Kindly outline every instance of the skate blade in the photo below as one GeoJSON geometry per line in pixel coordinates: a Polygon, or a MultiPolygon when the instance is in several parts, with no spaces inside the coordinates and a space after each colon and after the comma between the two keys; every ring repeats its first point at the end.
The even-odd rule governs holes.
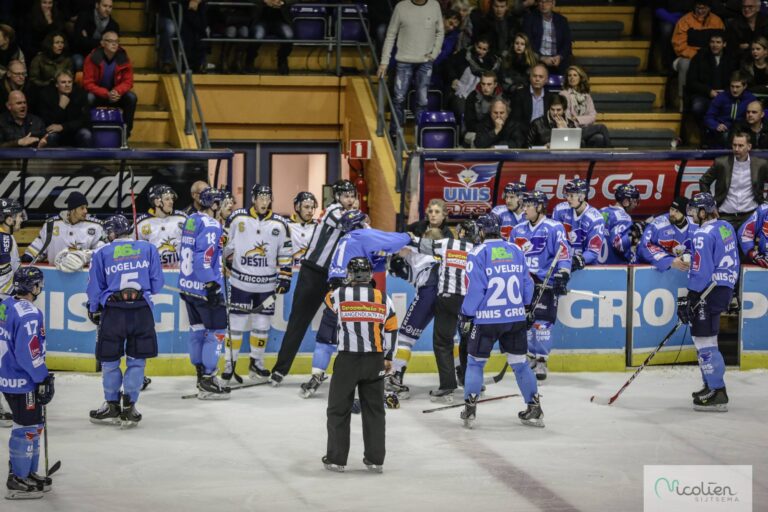
{"type": "Polygon", "coordinates": [[[36,491],[7,490],[5,499],[14,500],[39,499],[43,497],[43,491],[36,490],[36,491]]]}
{"type": "Polygon", "coordinates": [[[119,417],[115,418],[100,419],[94,418],[90,418],[90,422],[97,425],[118,426],[122,423],[119,417]]]}
{"type": "Polygon", "coordinates": [[[0,420],[0,427],[4,428],[8,428],[12,427],[12,420],[0,420]]]}
{"type": "Polygon", "coordinates": [[[713,405],[706,406],[702,405],[694,405],[693,407],[695,411],[704,412],[728,412],[728,408],[727,404],[717,404],[713,405]]]}
{"type": "Polygon", "coordinates": [[[367,465],[366,464],[366,469],[370,472],[380,474],[384,473],[383,472],[383,466],[379,465],[371,464],[367,465]]]}
{"type": "Polygon", "coordinates": [[[134,428],[138,425],[139,421],[123,420],[120,426],[121,430],[126,430],[134,428]]]}
{"type": "Polygon", "coordinates": [[[454,403],[454,399],[452,395],[446,395],[444,396],[430,396],[430,401],[433,403],[441,403],[450,404],[454,403]]]}
{"type": "Polygon", "coordinates": [[[261,376],[250,372],[249,377],[250,381],[254,383],[265,383],[271,380],[269,376],[261,376]]]}
{"type": "Polygon", "coordinates": [[[229,393],[216,393],[204,392],[200,391],[202,392],[198,392],[197,397],[200,400],[216,401],[219,400],[229,400],[231,397],[229,393]]]}
{"type": "Polygon", "coordinates": [[[522,419],[520,420],[523,425],[534,427],[541,428],[545,427],[544,423],[542,419],[522,419]]]}
{"type": "Polygon", "coordinates": [[[467,419],[463,419],[463,424],[464,428],[471,430],[473,429],[473,424],[475,420],[475,418],[465,418],[467,419]]]}
{"type": "Polygon", "coordinates": [[[300,389],[299,394],[302,398],[307,399],[308,399],[314,396],[317,390],[315,389],[310,389],[304,390],[306,389],[300,389]]]}
{"type": "Polygon", "coordinates": [[[345,472],[345,466],[342,466],[334,464],[324,464],[325,469],[329,471],[341,473],[345,472]]]}

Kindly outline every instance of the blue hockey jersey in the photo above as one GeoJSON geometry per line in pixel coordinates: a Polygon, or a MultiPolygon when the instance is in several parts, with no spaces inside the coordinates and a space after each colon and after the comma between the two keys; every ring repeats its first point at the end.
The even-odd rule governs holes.
{"type": "Polygon", "coordinates": [[[570,248],[566,240],[565,229],[561,223],[548,218],[543,218],[534,227],[528,222],[521,223],[513,229],[511,236],[512,241],[522,250],[526,257],[526,263],[530,272],[542,282],[555,258],[559,260],[547,284],[552,285],[555,274],[562,270],[570,272],[572,263],[570,248]]]}
{"type": "Polygon", "coordinates": [[[473,248],[469,253],[466,271],[467,291],[461,309],[463,315],[473,317],[476,324],[492,324],[514,322],[524,320],[526,316],[525,305],[530,304],[533,294],[534,284],[530,276],[525,256],[520,248],[506,241],[497,239],[487,241],[473,248]]]}
{"type": "Polygon", "coordinates": [[[614,206],[609,206],[600,210],[605,223],[605,237],[607,244],[607,251],[603,251],[606,257],[600,260],[600,263],[613,264],[627,264],[634,263],[636,258],[633,252],[629,235],[633,220],[630,215],[622,208],[614,206]]]}
{"type": "Polygon", "coordinates": [[[386,255],[397,252],[411,242],[410,236],[405,233],[392,233],[371,228],[355,230],[345,235],[340,239],[332,257],[329,269],[328,278],[346,278],[348,262],[355,257],[366,257],[371,261],[374,273],[384,271],[386,266],[386,255]]]}
{"type": "Polygon", "coordinates": [[[157,248],[151,243],[147,241],[118,239],[96,250],[93,254],[89,271],[89,278],[87,290],[89,309],[94,312],[104,305],[111,295],[124,289],[141,290],[145,301],[152,307],[151,295],[160,292],[164,284],[161,259],[157,248]]]}
{"type": "Polygon", "coordinates": [[[724,286],[734,289],[738,276],[740,263],[735,231],[731,224],[718,219],[706,222],[696,230],[692,240],[692,245],[694,251],[688,276],[688,289],[699,292],[707,288],[712,281],[716,282],[718,286],[724,286]]]}
{"type": "Polygon", "coordinates": [[[748,254],[751,250],[756,248],[758,253],[765,255],[768,254],[768,203],[764,203],[757,208],[741,227],[739,231],[739,242],[743,253],[748,254]]]}
{"type": "Polygon", "coordinates": [[[555,207],[552,218],[562,223],[565,229],[567,239],[570,245],[572,254],[581,254],[584,259],[585,264],[590,265],[598,263],[602,252],[606,249],[605,238],[605,223],[600,211],[593,207],[588,205],[580,216],[572,209],[567,202],[562,202],[555,207]]]}
{"type": "Polygon", "coordinates": [[[645,229],[641,241],[638,246],[638,262],[651,264],[658,270],[663,272],[669,269],[674,259],[685,254],[692,254],[691,240],[698,226],[689,220],[685,227],[679,228],[670,221],[668,213],[655,218],[645,229]]]}
{"type": "Polygon", "coordinates": [[[497,206],[492,209],[492,213],[496,215],[500,219],[501,235],[504,240],[510,241],[510,235],[514,227],[520,223],[525,221],[526,217],[524,213],[516,214],[510,211],[505,204],[497,206]]]}
{"type": "Polygon", "coordinates": [[[46,350],[44,320],[42,312],[33,304],[26,300],[18,300],[13,297],[9,297],[0,303],[0,392],[20,394],[35,390],[36,383],[40,383],[49,375],[45,360],[46,350]]]}
{"type": "Polygon", "coordinates": [[[186,220],[183,226],[180,256],[179,288],[182,293],[202,298],[206,297],[205,284],[209,282],[215,282],[223,288],[223,279],[221,267],[222,235],[222,228],[218,221],[203,213],[195,213],[186,220]]]}

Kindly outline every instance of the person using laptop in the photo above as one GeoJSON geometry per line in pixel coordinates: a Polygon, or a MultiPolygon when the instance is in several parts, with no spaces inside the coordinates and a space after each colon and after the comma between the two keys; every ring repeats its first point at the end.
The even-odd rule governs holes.
{"type": "MultiPolygon", "coordinates": [[[[567,107],[567,102],[564,97],[557,95],[551,95],[546,98],[547,107],[546,114],[533,120],[528,133],[527,143],[527,147],[531,148],[544,147],[549,149],[552,137],[552,129],[559,129],[576,128],[574,121],[567,118],[565,114],[567,107]]],[[[578,149],[579,145],[574,147],[578,149]]]]}
{"type": "Polygon", "coordinates": [[[567,99],[566,117],[574,122],[577,127],[582,128],[582,146],[591,147],[611,147],[611,142],[606,126],[595,122],[597,114],[590,91],[589,77],[581,67],[573,65],[567,68],[566,80],[559,94],[567,99]]]}

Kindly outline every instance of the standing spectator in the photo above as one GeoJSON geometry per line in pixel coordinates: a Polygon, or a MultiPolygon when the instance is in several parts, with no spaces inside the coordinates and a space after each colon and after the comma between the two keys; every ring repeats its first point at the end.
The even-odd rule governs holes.
{"type": "Polygon", "coordinates": [[[737,60],[742,60],[749,57],[750,45],[757,37],[765,35],[768,30],[768,16],[760,12],[760,0],[741,0],[741,14],[727,21],[727,38],[730,44],[730,52],[735,56],[737,60]]]}
{"type": "Polygon", "coordinates": [[[72,60],[68,54],[68,50],[65,35],[61,32],[52,32],[47,35],[43,41],[42,45],[42,49],[32,60],[30,67],[29,79],[32,86],[42,89],[54,84],[57,74],[61,71],[73,71],[73,65],[72,60]]]}
{"type": "Polygon", "coordinates": [[[572,42],[571,33],[567,18],[554,11],[555,5],[555,0],[538,0],[538,10],[527,15],[523,22],[523,30],[528,36],[535,52],[540,55],[540,59],[547,67],[550,72],[562,75],[569,65],[572,55],[572,42]]]}
{"type": "Polygon", "coordinates": [[[128,137],[130,137],[132,129],[137,100],[136,94],[132,92],[133,84],[133,70],[131,62],[125,50],[119,46],[119,39],[117,33],[108,30],[102,35],[101,48],[94,49],[84,62],[83,78],[84,88],[88,94],[89,105],[117,107],[122,109],[128,137]]]}
{"type": "Polygon", "coordinates": [[[406,232],[411,233],[418,237],[424,236],[427,231],[431,229],[439,229],[441,233],[440,238],[453,238],[453,235],[448,224],[448,212],[444,201],[440,199],[431,199],[426,207],[425,218],[410,224],[406,228],[406,232]]]}
{"type": "Polygon", "coordinates": [[[520,31],[521,26],[520,17],[510,11],[509,7],[508,0],[492,0],[491,8],[487,14],[483,15],[480,10],[474,10],[472,24],[475,37],[484,36],[488,38],[491,43],[491,51],[495,54],[503,58],[508,54],[513,42],[516,33],[520,31]]]}
{"type": "Polygon", "coordinates": [[[200,193],[206,189],[210,186],[204,181],[198,180],[193,183],[190,190],[190,194],[192,199],[192,203],[187,208],[182,211],[188,217],[195,213],[199,212],[202,208],[200,201],[200,193]]]}
{"type": "Polygon", "coordinates": [[[652,49],[656,55],[653,60],[659,68],[660,71],[666,75],[672,67],[675,56],[671,42],[675,26],[681,17],[689,11],[692,6],[692,2],[676,0],[653,0],[650,2],[653,9],[653,40],[652,49]]]}
{"type": "Polygon", "coordinates": [[[747,105],[756,99],[752,93],[746,90],[747,82],[745,76],[739,72],[735,72],[732,76],[730,81],[729,90],[719,93],[711,102],[704,119],[706,131],[705,138],[707,145],[714,148],[722,148],[727,146],[728,131],[737,123],[744,121],[747,105]]]}
{"type": "Polygon", "coordinates": [[[518,89],[511,97],[510,103],[513,114],[518,122],[524,126],[526,134],[531,122],[535,119],[544,115],[545,111],[545,107],[544,103],[545,93],[544,87],[548,79],[548,74],[547,67],[541,63],[537,63],[531,70],[529,78],[529,87],[518,89]]]}
{"type": "Polygon", "coordinates": [[[764,122],[764,109],[762,104],[759,100],[755,100],[747,105],[744,124],[736,126],[732,129],[730,139],[732,135],[735,131],[745,132],[749,137],[749,141],[753,149],[768,149],[768,126],[764,122]]]}
{"type": "MultiPolygon", "coordinates": [[[[252,28],[252,38],[257,39],[263,39],[267,36],[276,36],[282,39],[292,39],[294,35],[290,10],[291,5],[295,4],[298,0],[257,0],[254,7],[253,16],[255,22],[252,28]]],[[[282,75],[289,75],[288,57],[292,50],[292,43],[283,43],[278,46],[277,55],[278,73],[282,75]]],[[[258,52],[259,45],[251,45],[247,54],[246,69],[251,68],[258,52]]]]}
{"type": "Polygon", "coordinates": [[[165,74],[173,72],[173,50],[171,38],[175,35],[176,30],[171,13],[171,0],[156,0],[154,3],[158,17],[158,33],[159,39],[158,43],[159,47],[159,51],[158,59],[160,72],[165,74]]]}
{"type": "Polygon", "coordinates": [[[566,117],[567,101],[565,97],[558,95],[553,95],[548,98],[549,105],[546,114],[532,121],[527,137],[526,147],[532,148],[543,147],[549,148],[551,137],[551,130],[557,128],[575,128],[576,124],[573,120],[566,117]]]}
{"type": "Polygon", "coordinates": [[[610,139],[607,128],[602,124],[595,123],[597,113],[590,92],[589,78],[584,70],[578,66],[570,66],[566,73],[566,82],[560,95],[566,98],[566,118],[574,123],[576,127],[582,128],[582,144],[587,147],[611,147],[610,139]]]}
{"type": "Polygon", "coordinates": [[[119,35],[120,29],[119,25],[111,16],[113,4],[112,0],[97,0],[93,9],[84,10],[78,14],[74,29],[72,44],[73,60],[76,70],[83,69],[83,64],[84,58],[90,54],[93,50],[98,48],[105,32],[113,32],[119,35]]]}
{"type": "Polygon", "coordinates": [[[681,17],[675,26],[672,38],[672,43],[676,58],[672,66],[678,73],[678,94],[681,99],[685,89],[686,77],[691,60],[697,53],[700,48],[707,45],[712,31],[717,30],[721,31],[725,28],[722,19],[715,14],[711,13],[711,0],[696,0],[692,11],[681,17]]]}
{"type": "Polygon", "coordinates": [[[72,146],[80,148],[86,148],[91,147],[92,135],[89,125],[89,109],[86,92],[74,82],[72,71],[63,69],[56,74],[55,85],[47,87],[39,95],[39,112],[45,124],[48,135],[48,145],[53,147],[62,146],[72,146]]]}
{"type": "Polygon", "coordinates": [[[15,30],[9,25],[0,23],[0,79],[5,77],[9,66],[12,61],[17,60],[24,63],[24,55],[15,40],[15,30]]]}
{"type": "Polygon", "coordinates": [[[750,156],[751,146],[748,135],[742,132],[734,132],[730,143],[734,154],[716,158],[711,166],[702,176],[699,181],[701,192],[711,192],[712,182],[715,184],[714,198],[717,205],[721,219],[731,224],[738,231],[741,226],[757,207],[765,201],[765,185],[768,180],[768,162],[761,158],[750,156]]]}
{"type": "Polygon", "coordinates": [[[472,147],[481,121],[488,116],[492,104],[496,98],[501,96],[502,89],[498,84],[496,74],[492,71],[485,71],[482,75],[480,82],[476,88],[467,98],[463,115],[465,132],[463,139],[466,146],[472,147]]]}
{"type": "Polygon", "coordinates": [[[58,7],[58,3],[53,0],[35,0],[35,1],[27,17],[27,22],[24,27],[22,39],[22,47],[27,56],[36,56],[38,52],[46,48],[40,44],[45,40],[46,36],[52,32],[60,32],[64,30],[64,19],[58,7]]]}
{"type": "Polygon", "coordinates": [[[525,148],[525,133],[522,124],[511,116],[509,104],[504,99],[498,99],[493,102],[489,113],[478,126],[474,144],[478,148],[490,148],[498,146],[505,146],[509,148],[525,148]]]}
{"type": "Polygon", "coordinates": [[[20,91],[24,93],[25,97],[29,95],[30,88],[27,79],[27,72],[26,65],[20,61],[11,61],[8,67],[8,71],[5,78],[0,83],[0,113],[6,110],[6,105],[9,95],[13,91],[20,91]]]}
{"type": "MultiPolygon", "coordinates": [[[[395,43],[397,43],[396,68],[393,99],[394,115],[402,128],[405,120],[404,111],[405,100],[415,74],[416,103],[415,112],[416,119],[419,119],[420,113],[426,110],[428,102],[428,86],[431,80],[432,64],[439,54],[444,37],[444,28],[439,5],[435,0],[412,0],[397,3],[388,27],[377,76],[384,80],[395,43]]],[[[396,127],[393,122],[390,126],[390,134],[394,140],[396,127]]]]}
{"type": "Polygon", "coordinates": [[[451,9],[457,11],[460,15],[460,23],[457,29],[459,33],[456,47],[458,51],[462,50],[471,44],[473,29],[472,19],[472,14],[474,7],[468,0],[454,0],[451,5],[451,9]]]}
{"type": "Polygon", "coordinates": [[[443,70],[451,56],[456,52],[459,34],[457,28],[460,22],[460,16],[457,11],[451,10],[443,11],[444,37],[440,53],[433,63],[433,71],[430,85],[434,88],[444,90],[443,78],[445,74],[443,70]]]}
{"type": "Polygon", "coordinates": [[[747,61],[741,70],[749,76],[748,80],[749,82],[748,90],[754,94],[759,94],[764,95],[768,94],[768,38],[761,36],[752,41],[750,54],[751,58],[747,61]]]}
{"type": "Polygon", "coordinates": [[[206,30],[208,25],[207,2],[200,0],[187,0],[182,3],[183,8],[182,12],[181,27],[181,39],[189,66],[195,71],[202,73],[207,73],[208,69],[206,62],[207,43],[205,43],[201,40],[206,36],[206,30]]]}
{"type": "Polygon", "coordinates": [[[41,148],[47,146],[47,136],[44,123],[40,118],[28,112],[27,99],[22,91],[10,91],[6,105],[7,111],[0,116],[0,147],[26,147],[41,148]]]}
{"type": "Polygon", "coordinates": [[[528,84],[530,69],[539,61],[532,48],[527,35],[523,33],[517,33],[515,36],[512,49],[502,60],[502,88],[506,94],[513,94],[515,91],[524,87],[528,84]]]}
{"type": "Polygon", "coordinates": [[[699,125],[700,125],[711,101],[728,86],[731,75],[737,70],[738,64],[726,49],[727,45],[723,31],[713,31],[710,36],[708,48],[700,50],[691,61],[686,80],[686,102],[699,125]]]}

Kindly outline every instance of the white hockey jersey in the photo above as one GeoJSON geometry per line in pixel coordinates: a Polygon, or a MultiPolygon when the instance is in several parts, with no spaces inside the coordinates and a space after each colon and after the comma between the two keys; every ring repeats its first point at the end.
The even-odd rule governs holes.
{"type": "Polygon", "coordinates": [[[290,232],[285,218],[271,212],[261,218],[252,207],[250,210],[241,209],[234,211],[228,219],[229,235],[224,250],[225,259],[232,255],[232,284],[239,289],[249,292],[272,292],[275,288],[279,268],[287,268],[289,273],[293,254],[290,232]]]}
{"type": "Polygon", "coordinates": [[[294,213],[289,220],[288,224],[291,237],[292,249],[293,255],[292,256],[294,268],[298,268],[308,248],[314,230],[318,223],[314,219],[306,223],[301,220],[298,215],[294,213]]]}
{"type": "Polygon", "coordinates": [[[68,219],[69,211],[63,211],[56,217],[46,221],[37,237],[27,248],[25,255],[34,258],[44,248],[49,229],[52,230],[50,241],[44,255],[40,257],[38,261],[47,261],[52,265],[60,251],[67,250],[78,250],[91,251],[105,245],[103,227],[101,222],[93,217],[89,216],[84,220],[75,224],[71,224],[68,219]]]}
{"type": "Polygon", "coordinates": [[[0,301],[8,297],[12,291],[13,285],[13,276],[20,263],[18,252],[18,247],[14,238],[10,233],[0,231],[0,301]]]}
{"type": "Polygon", "coordinates": [[[157,248],[161,258],[161,262],[163,266],[178,267],[179,261],[179,250],[181,239],[182,227],[187,217],[182,211],[176,210],[170,215],[163,218],[155,216],[154,209],[150,209],[148,213],[140,216],[137,221],[138,239],[149,241],[157,248]]]}
{"type": "Polygon", "coordinates": [[[433,267],[439,263],[433,256],[422,254],[417,251],[412,247],[408,247],[409,251],[403,258],[410,268],[410,275],[408,282],[416,288],[420,288],[426,284],[430,277],[433,267]]]}

